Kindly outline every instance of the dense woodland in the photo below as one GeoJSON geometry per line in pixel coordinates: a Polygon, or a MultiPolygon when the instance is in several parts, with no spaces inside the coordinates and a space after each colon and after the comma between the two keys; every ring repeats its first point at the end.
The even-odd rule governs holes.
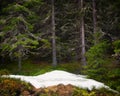
{"type": "Polygon", "coordinates": [[[20,71],[25,60],[30,60],[39,62],[43,61],[48,62],[50,66],[54,66],[54,67],[66,62],[72,62],[74,67],[74,62],[78,62],[80,64],[81,68],[77,70],[79,73],[88,75],[91,78],[104,82],[111,87],[116,90],[120,91],[120,0],[0,0],[0,66],[2,66],[0,69],[2,69],[9,64],[11,64],[11,67],[13,62],[17,62],[19,70],[20,71]]]}

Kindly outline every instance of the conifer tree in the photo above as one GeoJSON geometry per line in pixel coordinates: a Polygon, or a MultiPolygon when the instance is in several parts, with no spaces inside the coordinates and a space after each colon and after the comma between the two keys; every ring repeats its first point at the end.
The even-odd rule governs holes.
{"type": "Polygon", "coordinates": [[[22,57],[26,57],[30,50],[31,49],[35,48],[39,41],[32,37],[34,35],[31,33],[33,29],[33,25],[29,22],[28,18],[34,17],[31,15],[34,15],[33,12],[32,12],[27,8],[18,3],[13,3],[3,10],[7,16],[1,19],[1,24],[3,25],[2,29],[0,33],[1,39],[1,44],[0,46],[3,54],[9,55],[12,58],[18,58],[18,66],[20,71],[21,69],[21,65],[22,57]]]}

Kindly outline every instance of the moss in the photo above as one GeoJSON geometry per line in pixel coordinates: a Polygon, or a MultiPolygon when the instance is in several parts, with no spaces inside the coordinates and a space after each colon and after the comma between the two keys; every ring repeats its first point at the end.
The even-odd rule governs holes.
{"type": "Polygon", "coordinates": [[[30,91],[32,88],[32,86],[28,83],[18,80],[20,79],[6,78],[0,78],[0,96],[10,96],[8,95],[13,96],[19,96],[20,95],[22,91],[26,90],[30,91]]]}
{"type": "Polygon", "coordinates": [[[0,71],[0,76],[3,75],[8,75],[10,73],[7,69],[3,69],[1,70],[0,71]]]}

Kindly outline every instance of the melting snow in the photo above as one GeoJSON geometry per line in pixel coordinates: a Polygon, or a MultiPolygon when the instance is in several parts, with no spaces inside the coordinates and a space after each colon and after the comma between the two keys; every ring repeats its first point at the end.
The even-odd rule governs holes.
{"type": "Polygon", "coordinates": [[[92,79],[87,79],[86,76],[82,75],[78,75],[70,73],[65,71],[56,70],[54,71],[48,72],[44,74],[36,76],[30,76],[14,75],[10,75],[11,78],[19,78],[24,81],[31,83],[35,88],[46,87],[55,85],[62,84],[66,85],[69,84],[73,85],[77,87],[84,88],[89,88],[87,89],[92,90],[93,87],[97,89],[101,88],[102,87],[109,88],[109,87],[100,82],[96,81],[92,79]]]}

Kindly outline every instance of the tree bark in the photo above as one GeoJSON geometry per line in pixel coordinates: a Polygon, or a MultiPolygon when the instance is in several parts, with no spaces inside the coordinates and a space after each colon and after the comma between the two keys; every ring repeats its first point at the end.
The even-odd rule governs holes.
{"type": "Polygon", "coordinates": [[[96,5],[95,0],[92,0],[93,12],[93,27],[94,39],[94,45],[98,44],[97,43],[96,35],[97,27],[96,29],[97,24],[96,19],[96,5]]]}
{"type": "Polygon", "coordinates": [[[21,71],[22,67],[22,56],[21,49],[21,45],[18,45],[18,70],[21,71]]]}
{"type": "MultiPolygon", "coordinates": [[[[85,29],[84,29],[84,16],[82,15],[82,17],[81,17],[81,27],[80,27],[80,32],[81,32],[81,44],[82,44],[82,47],[81,47],[81,61],[84,67],[86,64],[85,52],[87,51],[85,50],[85,29]]],[[[81,0],[81,2],[80,3],[82,3],[80,4],[81,10],[83,10],[83,0],[81,0]]],[[[82,14],[83,14],[83,13],[82,14]]]]}
{"type": "Polygon", "coordinates": [[[52,6],[52,65],[55,66],[57,65],[57,61],[56,52],[56,39],[55,36],[56,38],[55,29],[55,15],[54,10],[55,12],[54,5],[54,0],[51,0],[52,6]]]}
{"type": "Polygon", "coordinates": [[[18,58],[18,66],[20,72],[22,67],[21,63],[22,59],[20,55],[18,58]]]}

